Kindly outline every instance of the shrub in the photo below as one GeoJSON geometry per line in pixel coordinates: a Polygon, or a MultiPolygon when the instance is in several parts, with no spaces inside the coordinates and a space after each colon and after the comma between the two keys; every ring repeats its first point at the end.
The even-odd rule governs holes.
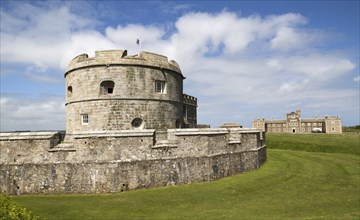
{"type": "Polygon", "coordinates": [[[0,219],[3,220],[35,220],[40,219],[39,217],[32,215],[32,213],[25,208],[21,207],[20,204],[10,199],[11,198],[5,195],[1,194],[0,195],[0,219]]]}

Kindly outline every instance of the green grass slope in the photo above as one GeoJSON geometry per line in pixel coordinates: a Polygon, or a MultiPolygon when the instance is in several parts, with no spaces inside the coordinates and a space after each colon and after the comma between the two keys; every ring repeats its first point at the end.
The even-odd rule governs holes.
{"type": "Polygon", "coordinates": [[[360,136],[357,134],[266,134],[266,142],[268,149],[281,149],[301,151],[316,152],[339,153],[351,154],[360,155],[360,136]]]}

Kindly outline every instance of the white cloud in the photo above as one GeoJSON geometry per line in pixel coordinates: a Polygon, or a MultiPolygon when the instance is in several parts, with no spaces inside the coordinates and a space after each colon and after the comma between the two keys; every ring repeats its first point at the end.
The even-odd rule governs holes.
{"type": "Polygon", "coordinates": [[[289,50],[293,48],[301,48],[305,42],[304,43],[304,39],[307,39],[305,35],[300,33],[295,32],[295,30],[291,28],[287,27],[285,27],[278,30],[275,37],[271,40],[271,48],[274,49],[285,50],[285,51],[289,50]]]}
{"type": "Polygon", "coordinates": [[[92,19],[86,19],[71,13],[68,7],[64,6],[58,7],[48,7],[42,8],[25,3],[23,4],[15,4],[17,13],[10,14],[1,8],[1,56],[3,62],[20,63],[25,63],[42,68],[61,68],[59,60],[61,60],[63,51],[69,49],[69,38],[74,31],[83,30],[91,26],[92,19]]]}
{"type": "Polygon", "coordinates": [[[47,130],[52,129],[65,130],[65,108],[64,97],[43,97],[40,99],[34,99],[22,97],[6,97],[5,98],[3,94],[0,98],[1,110],[0,131],[25,130],[47,130]]]}
{"type": "Polygon", "coordinates": [[[294,92],[298,92],[304,89],[309,82],[310,81],[306,79],[302,82],[297,82],[291,81],[293,82],[287,82],[281,85],[278,91],[279,93],[286,94],[290,94],[294,92]]]}
{"type": "Polygon", "coordinates": [[[360,76],[356,76],[358,77],[354,77],[353,80],[355,82],[360,82],[360,76]]]}
{"type": "MultiPolygon", "coordinates": [[[[200,122],[214,121],[215,117],[221,119],[224,109],[230,108],[234,111],[245,111],[242,106],[253,106],[258,109],[278,109],[278,106],[292,106],[296,103],[304,103],[308,106],[327,102],[331,83],[354,71],[356,64],[335,51],[319,51],[313,44],[322,38],[321,30],[306,30],[307,19],[300,14],[292,13],[263,17],[256,15],[245,17],[233,12],[223,11],[215,14],[196,12],[187,13],[177,19],[172,28],[164,25],[120,24],[116,26],[108,26],[103,30],[95,30],[93,23],[99,23],[96,19],[72,13],[69,7],[64,5],[42,8],[25,3],[17,5],[17,10],[22,13],[8,13],[1,9],[1,52],[2,62],[25,64],[33,71],[24,71],[29,78],[48,82],[57,79],[48,70],[55,69],[64,72],[70,60],[78,54],[87,53],[92,57],[95,51],[116,48],[129,50],[129,54],[137,53],[139,49],[134,40],[141,38],[143,50],[159,53],[177,61],[186,75],[185,92],[199,97],[199,114],[200,122]],[[232,108],[235,102],[238,107],[232,108]]],[[[357,94],[355,90],[346,90],[339,88],[332,94],[334,99],[343,104],[342,109],[354,109],[353,101],[357,94]],[[347,96],[341,96],[345,92],[347,96]]],[[[51,107],[47,107],[41,102],[38,110],[29,102],[25,102],[20,109],[12,109],[16,112],[44,111],[50,119],[54,113],[51,107]]],[[[255,116],[253,111],[249,110],[245,114],[239,113],[243,120],[248,120],[255,116]]],[[[4,99],[5,106],[14,108],[14,103],[20,103],[20,101],[4,99]]],[[[327,104],[327,108],[338,109],[338,103],[334,101],[327,104]]],[[[7,119],[6,125],[10,126],[9,120],[16,120],[16,115],[7,119]]],[[[35,119],[30,114],[25,114],[30,121],[35,119]]],[[[353,81],[358,82],[360,77],[356,77],[353,81]]]]}

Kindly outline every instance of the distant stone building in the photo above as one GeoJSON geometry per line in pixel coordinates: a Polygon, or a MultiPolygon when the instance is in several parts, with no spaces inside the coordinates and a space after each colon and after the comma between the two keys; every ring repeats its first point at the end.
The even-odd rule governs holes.
{"type": "Polygon", "coordinates": [[[302,110],[298,109],[294,112],[288,113],[285,120],[276,120],[254,119],[251,127],[267,132],[272,133],[313,133],[311,132],[318,133],[342,133],[342,124],[340,116],[326,116],[323,118],[301,118],[301,111],[302,110]]]}

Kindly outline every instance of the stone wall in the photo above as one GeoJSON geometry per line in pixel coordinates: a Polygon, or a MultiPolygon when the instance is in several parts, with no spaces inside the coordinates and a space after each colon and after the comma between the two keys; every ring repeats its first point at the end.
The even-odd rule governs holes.
{"type": "Polygon", "coordinates": [[[62,142],[58,145],[54,144],[62,139],[62,135],[58,133],[38,133],[34,135],[30,133],[26,135],[10,133],[2,133],[0,137],[1,150],[0,171],[0,192],[17,195],[22,194],[89,193],[100,193],[117,192],[135,189],[209,181],[258,168],[266,161],[266,148],[263,134],[258,131],[249,129],[223,129],[170,129],[163,133],[148,129],[142,130],[83,132],[73,133],[72,143],[62,142]]]}

